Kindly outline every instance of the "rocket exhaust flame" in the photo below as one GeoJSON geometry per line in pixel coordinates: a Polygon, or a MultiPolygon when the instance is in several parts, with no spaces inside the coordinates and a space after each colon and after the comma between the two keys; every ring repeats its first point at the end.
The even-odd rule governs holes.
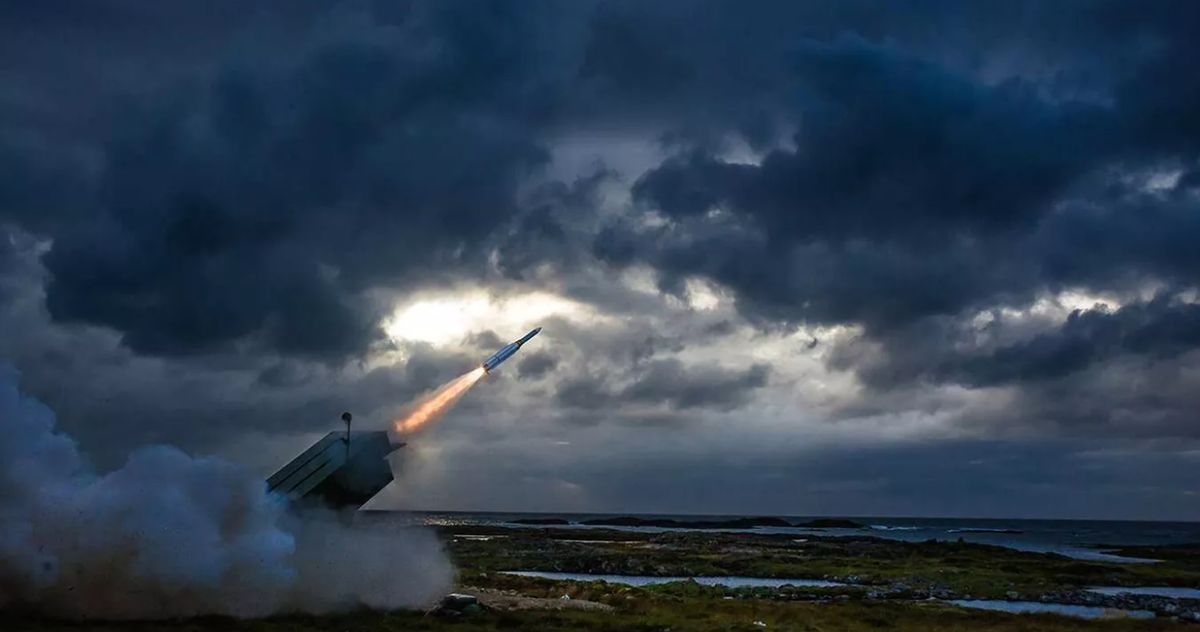
{"type": "Polygon", "coordinates": [[[474,385],[486,374],[486,370],[481,366],[449,382],[418,402],[415,408],[407,416],[394,420],[393,425],[395,431],[404,434],[415,432],[440,417],[447,411],[474,385]]]}
{"type": "Polygon", "coordinates": [[[521,347],[541,331],[541,327],[537,327],[519,339],[504,346],[487,359],[477,368],[451,381],[417,402],[416,406],[406,416],[393,420],[393,430],[398,433],[405,434],[417,431],[440,417],[447,411],[475,384],[488,373],[505,362],[519,351],[521,347]]]}

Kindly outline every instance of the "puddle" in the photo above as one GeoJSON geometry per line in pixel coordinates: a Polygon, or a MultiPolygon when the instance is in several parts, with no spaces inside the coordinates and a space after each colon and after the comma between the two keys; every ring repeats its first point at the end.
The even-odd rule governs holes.
{"type": "Polygon", "coordinates": [[[1160,587],[1088,587],[1088,591],[1106,595],[1118,595],[1122,594],[1156,596],[1180,599],[1200,599],[1200,589],[1194,588],[1160,587]]]}
{"type": "Polygon", "coordinates": [[[1018,601],[982,600],[954,600],[947,602],[962,607],[1017,613],[1050,613],[1089,618],[1152,618],[1156,615],[1149,611],[1131,611],[1097,607],[1047,603],[1018,601]]]}
{"type": "Polygon", "coordinates": [[[771,587],[775,588],[786,585],[801,587],[842,587],[848,584],[821,580],[760,578],[723,576],[703,577],[659,577],[624,575],[585,574],[569,573],[524,571],[506,571],[502,574],[557,580],[578,581],[594,581],[601,580],[611,583],[617,583],[635,586],[642,586],[692,580],[707,586],[715,586],[719,585],[731,588],[754,587],[771,587]]]}

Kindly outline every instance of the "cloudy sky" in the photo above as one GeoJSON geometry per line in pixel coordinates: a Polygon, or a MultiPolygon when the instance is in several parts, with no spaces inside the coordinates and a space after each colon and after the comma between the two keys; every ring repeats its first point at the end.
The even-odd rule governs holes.
{"type": "Polygon", "coordinates": [[[358,428],[385,427],[406,402],[477,365],[490,351],[537,325],[544,332],[404,451],[403,476],[374,506],[440,510],[573,511],[1200,519],[1200,4],[1189,0],[913,0],[909,2],[777,0],[381,0],[338,3],[320,0],[0,2],[0,358],[18,367],[23,389],[47,403],[101,470],[119,466],[132,447],[161,442],[242,461],[267,474],[353,411],[358,428]]]}

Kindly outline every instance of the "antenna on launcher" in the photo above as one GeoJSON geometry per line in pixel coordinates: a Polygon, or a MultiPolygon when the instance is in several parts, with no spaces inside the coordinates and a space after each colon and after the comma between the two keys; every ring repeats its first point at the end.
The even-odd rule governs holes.
{"type": "Polygon", "coordinates": [[[346,424],[346,434],[344,439],[346,456],[347,463],[349,460],[350,432],[352,417],[351,413],[347,412],[343,412],[341,416],[342,421],[346,424]]]}

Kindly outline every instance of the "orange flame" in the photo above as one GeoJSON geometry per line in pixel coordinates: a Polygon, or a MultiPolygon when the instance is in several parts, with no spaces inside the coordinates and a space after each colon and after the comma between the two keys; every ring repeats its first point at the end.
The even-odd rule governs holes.
{"type": "Polygon", "coordinates": [[[479,367],[447,383],[418,403],[417,407],[410,413],[406,417],[394,420],[394,430],[399,433],[411,433],[421,428],[430,422],[438,418],[454,404],[474,385],[487,373],[483,367],[479,367]]]}

